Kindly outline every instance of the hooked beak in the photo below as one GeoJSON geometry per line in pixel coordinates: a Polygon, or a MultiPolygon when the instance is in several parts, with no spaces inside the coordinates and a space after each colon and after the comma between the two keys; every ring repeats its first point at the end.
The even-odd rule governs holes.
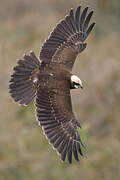
{"type": "Polygon", "coordinates": [[[83,84],[82,86],[80,83],[79,88],[83,89],[83,84]]]}
{"type": "Polygon", "coordinates": [[[83,85],[80,84],[76,87],[79,88],[83,89],[83,85]]]}
{"type": "Polygon", "coordinates": [[[83,89],[83,87],[82,82],[80,85],[79,83],[79,88],[83,89]]]}

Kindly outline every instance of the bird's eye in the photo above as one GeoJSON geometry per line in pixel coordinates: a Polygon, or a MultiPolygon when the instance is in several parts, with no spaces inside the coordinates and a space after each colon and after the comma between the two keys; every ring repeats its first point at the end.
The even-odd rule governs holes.
{"type": "Polygon", "coordinates": [[[74,82],[74,85],[78,85],[77,86],[81,84],[74,82]]]}

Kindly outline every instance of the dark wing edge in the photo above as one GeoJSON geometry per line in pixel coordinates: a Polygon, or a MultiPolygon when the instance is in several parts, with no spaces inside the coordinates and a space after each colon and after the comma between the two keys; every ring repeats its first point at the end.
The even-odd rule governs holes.
{"type": "MultiPolygon", "coordinates": [[[[56,26],[48,38],[43,45],[40,54],[40,58],[43,62],[47,63],[51,61],[58,61],[58,59],[54,58],[54,60],[52,60],[53,57],[60,48],[64,49],[65,48],[71,48],[75,50],[76,51],[72,53],[75,53],[75,55],[77,50],[77,54],[85,49],[86,45],[84,42],[92,30],[95,24],[96,23],[92,23],[89,27],[89,23],[93,13],[93,11],[90,11],[87,16],[88,7],[86,7],[81,13],[81,6],[79,6],[76,11],[75,15],[74,15],[73,9],[71,9],[69,15],[66,16],[65,19],[60,21],[56,26]],[[62,46],[63,44],[64,48],[62,46]]],[[[73,61],[72,65],[75,63],[73,61]]],[[[76,58],[76,56],[74,57],[76,58]]],[[[74,61],[75,59],[73,60],[74,61]]]]}
{"type": "MultiPolygon", "coordinates": [[[[38,89],[36,99],[36,116],[37,120],[42,127],[47,139],[48,139],[50,144],[52,145],[53,149],[56,149],[57,151],[61,156],[62,161],[65,161],[66,157],[66,155],[69,162],[70,163],[72,163],[72,153],[77,162],[79,159],[78,154],[81,154],[79,155],[84,156],[81,149],[81,145],[83,148],[84,146],[81,140],[78,132],[77,127],[78,125],[80,128],[80,124],[75,120],[74,116],[71,111],[72,116],[66,113],[62,113],[62,112],[59,105],[57,105],[57,101],[55,97],[56,96],[54,92],[53,91],[43,90],[38,89]]],[[[64,105],[64,101],[65,101],[64,99],[63,103],[64,105]]],[[[66,97],[62,98],[65,99],[65,98],[66,97]]]]}
{"type": "Polygon", "coordinates": [[[32,100],[35,97],[36,93],[36,86],[35,86],[37,83],[37,71],[39,71],[39,67],[40,63],[39,59],[36,57],[33,51],[31,51],[29,55],[24,55],[24,57],[23,58],[18,60],[17,64],[18,65],[14,67],[14,71],[9,82],[9,90],[11,97],[15,100],[13,101],[17,102],[22,105],[27,106],[32,100]]]}

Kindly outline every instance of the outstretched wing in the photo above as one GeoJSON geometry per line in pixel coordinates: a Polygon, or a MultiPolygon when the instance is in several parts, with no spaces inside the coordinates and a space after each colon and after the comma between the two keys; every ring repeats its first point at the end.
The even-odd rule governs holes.
{"type": "Polygon", "coordinates": [[[40,54],[40,59],[41,59],[43,63],[48,63],[53,62],[61,64],[63,64],[67,69],[71,70],[75,61],[77,55],[86,48],[86,44],[85,41],[89,34],[92,30],[95,24],[96,23],[93,23],[88,27],[93,11],[89,12],[87,16],[88,7],[87,7],[81,12],[81,7],[79,6],[76,11],[75,16],[72,8],[68,16],[66,16],[64,20],[61,20],[59,24],[55,27],[53,31],[42,47],[40,54]]]}
{"type": "Polygon", "coordinates": [[[45,133],[45,134],[52,145],[61,155],[61,159],[64,161],[67,155],[69,163],[72,163],[72,154],[74,154],[75,159],[79,162],[78,153],[83,156],[83,154],[81,150],[81,145],[84,147],[80,138],[79,134],[77,130],[77,126],[80,127],[79,121],[78,123],[73,115],[71,103],[70,91],[68,88],[66,91],[61,89],[50,89],[52,90],[47,89],[43,89],[39,88],[37,92],[36,103],[36,111],[38,120],[43,129],[45,133]]]}

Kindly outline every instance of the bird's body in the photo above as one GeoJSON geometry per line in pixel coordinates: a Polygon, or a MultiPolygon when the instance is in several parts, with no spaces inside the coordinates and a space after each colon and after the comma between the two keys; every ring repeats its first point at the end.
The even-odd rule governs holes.
{"type": "Polygon", "coordinates": [[[76,58],[79,53],[83,51],[86,47],[85,41],[87,37],[91,31],[95,23],[93,23],[88,27],[89,22],[93,13],[93,10],[87,15],[88,8],[85,8],[80,15],[80,6],[76,9],[75,17],[72,8],[69,15],[56,26],[51,34],[42,47],[39,59],[35,56],[34,52],[30,52],[30,54],[23,57],[23,59],[18,61],[18,65],[14,68],[14,72],[11,78],[9,87],[11,95],[15,101],[23,105],[28,105],[35,96],[37,101],[35,102],[36,108],[37,119],[39,123],[42,127],[48,139],[52,145],[61,155],[61,159],[64,161],[67,154],[68,160],[71,164],[72,160],[72,154],[74,154],[75,159],[79,162],[78,151],[83,157],[83,154],[81,150],[81,146],[85,147],[84,146],[81,140],[78,132],[77,127],[81,127],[79,122],[76,119],[72,110],[70,91],[72,89],[82,88],[82,82],[77,76],[72,74],[72,68],[74,64],[76,58]]]}
{"type": "Polygon", "coordinates": [[[71,73],[65,69],[62,68],[58,66],[57,67],[52,64],[50,68],[50,66],[44,71],[43,72],[39,71],[38,75],[38,79],[39,83],[40,84],[44,86],[47,86],[47,88],[54,88],[54,89],[56,88],[57,89],[61,87],[65,88],[66,87],[70,88],[70,81],[71,73]],[[43,83],[43,84],[40,83],[44,82],[43,83]]]}

